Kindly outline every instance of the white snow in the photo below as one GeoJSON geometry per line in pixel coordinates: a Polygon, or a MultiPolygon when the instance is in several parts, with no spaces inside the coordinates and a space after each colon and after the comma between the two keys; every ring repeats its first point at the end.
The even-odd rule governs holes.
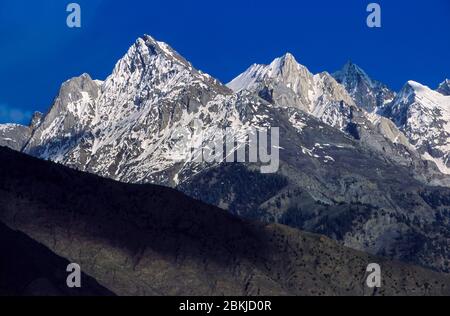
{"type": "Polygon", "coordinates": [[[450,96],[445,96],[415,81],[409,81],[391,105],[395,122],[419,151],[423,153],[424,159],[433,160],[438,166],[443,173],[448,173],[446,163],[450,154],[450,96]],[[401,113],[406,113],[406,122],[400,122],[401,113]]]}
{"type": "Polygon", "coordinates": [[[427,151],[422,157],[426,160],[428,160],[434,162],[440,171],[445,174],[449,174],[450,176],[450,167],[449,169],[446,165],[446,161],[443,161],[443,159],[440,159],[432,157],[427,151]]]}

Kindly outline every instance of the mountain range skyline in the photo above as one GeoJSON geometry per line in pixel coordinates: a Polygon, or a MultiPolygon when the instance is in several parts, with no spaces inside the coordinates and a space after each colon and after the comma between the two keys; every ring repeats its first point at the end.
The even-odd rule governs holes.
{"type": "MultiPolygon", "coordinates": [[[[442,32],[450,28],[449,21],[450,4],[444,0],[433,0],[425,7],[418,1],[380,1],[383,24],[382,29],[369,29],[365,24],[367,3],[359,2],[354,6],[326,0],[310,3],[288,0],[282,0],[275,6],[268,1],[246,2],[234,0],[223,6],[201,0],[188,4],[175,1],[172,5],[156,0],[150,3],[133,0],[125,6],[105,0],[78,1],[82,9],[82,29],[70,29],[65,25],[66,13],[65,3],[57,3],[48,0],[29,4],[26,11],[16,1],[6,0],[0,4],[0,32],[3,36],[0,64],[0,84],[3,88],[0,95],[0,105],[11,117],[29,119],[33,110],[45,112],[62,82],[85,71],[96,78],[105,79],[115,62],[130,45],[132,40],[146,32],[169,43],[196,66],[224,82],[228,82],[253,62],[266,63],[288,51],[292,53],[315,74],[325,70],[332,72],[338,70],[349,58],[376,78],[398,92],[407,80],[416,80],[434,89],[444,79],[444,74],[450,67],[446,54],[450,49],[450,44],[442,32]],[[23,93],[23,86],[27,86],[27,93],[23,93]]],[[[7,122],[6,118],[0,118],[1,122],[7,122]]]]}
{"type": "MultiPolygon", "coordinates": [[[[267,64],[252,64],[226,85],[210,75],[199,70],[171,46],[148,35],[138,38],[117,61],[110,75],[103,81],[94,79],[86,73],[63,82],[47,113],[35,113],[30,125],[0,124],[0,154],[2,161],[0,191],[3,200],[0,218],[7,226],[28,234],[62,257],[87,263],[88,273],[116,294],[158,295],[172,293],[231,293],[249,295],[280,287],[275,293],[326,294],[308,271],[336,261],[335,254],[345,252],[343,266],[350,271],[365,271],[367,255],[402,262],[401,271],[410,263],[446,275],[450,272],[450,108],[449,81],[445,79],[436,91],[411,79],[396,93],[381,82],[374,80],[359,66],[348,62],[338,73],[312,72],[288,52],[267,64]],[[162,253],[202,260],[202,255],[224,257],[211,249],[223,241],[223,250],[244,263],[251,271],[266,266],[243,291],[241,273],[232,266],[227,285],[212,288],[201,282],[198,287],[182,283],[178,289],[171,286],[173,279],[186,272],[199,283],[205,269],[192,270],[190,263],[157,279],[159,287],[136,289],[132,270],[125,267],[118,272],[122,281],[117,287],[108,275],[109,257],[119,249],[137,251],[113,259],[117,262],[142,262],[142,272],[148,276],[136,281],[153,280],[160,266],[148,267],[162,253]],[[235,140],[233,155],[252,142],[247,130],[276,127],[279,132],[279,142],[269,144],[279,149],[278,169],[267,175],[258,171],[261,162],[250,160],[240,163],[179,158],[192,156],[191,148],[207,150],[217,136],[224,132],[235,140]],[[312,252],[310,257],[299,256],[305,249],[296,247],[294,253],[278,251],[285,241],[270,243],[272,251],[265,253],[252,232],[266,240],[285,239],[303,232],[316,234],[307,248],[314,249],[324,243],[330,246],[328,254],[312,252]],[[85,255],[65,250],[74,235],[82,237],[77,245],[85,254],[92,253],[91,240],[105,251],[99,266],[83,259],[85,255]],[[284,258],[280,278],[268,285],[264,280],[273,279],[276,263],[270,258],[284,258]],[[296,278],[308,279],[306,288],[296,281],[285,283],[290,277],[291,263],[299,267],[296,278]],[[179,239],[187,241],[182,252],[170,245],[179,239]],[[114,243],[107,247],[102,241],[105,237],[114,243]],[[154,236],[169,241],[164,247],[154,236]],[[313,258],[309,263],[296,261],[300,258],[313,258]],[[39,201],[23,208],[26,201],[39,201]],[[30,220],[34,213],[40,221],[30,220]],[[180,128],[185,136],[180,139],[180,128]]],[[[406,286],[404,276],[395,277],[392,295],[423,290],[420,284],[406,286]]],[[[350,285],[343,288],[334,288],[331,293],[365,293],[365,288],[350,285]]],[[[325,270],[320,270],[326,285],[335,282],[325,270]]],[[[228,273],[220,261],[216,276],[228,273]]],[[[446,278],[436,292],[445,295],[446,278]]],[[[433,275],[421,271],[420,276],[433,281],[433,275]]],[[[338,274],[337,283],[348,277],[338,274]]]]}
{"type": "Polygon", "coordinates": [[[0,296],[151,296],[148,306],[173,312],[278,312],[298,308],[297,296],[450,296],[450,56],[450,0],[354,0],[346,1],[260,0],[196,1],[170,0],[126,0],[30,1],[0,0],[0,296]]]}
{"type": "MultiPolygon", "coordinates": [[[[425,159],[434,161],[442,173],[450,173],[449,149],[450,115],[448,111],[450,82],[447,78],[435,90],[411,80],[405,83],[401,90],[397,93],[381,82],[373,79],[359,66],[349,61],[338,71],[334,73],[324,72],[313,74],[290,53],[274,59],[270,64],[259,64],[255,63],[227,84],[222,83],[208,74],[194,68],[192,64],[165,42],[158,41],[149,35],[143,35],[131,46],[126,55],[117,62],[112,74],[107,77],[105,81],[93,79],[86,73],[68,80],[63,83],[53,105],[43,113],[36,110],[28,124],[18,125],[9,123],[0,125],[2,142],[12,148],[25,151],[32,155],[58,161],[68,153],[49,153],[49,144],[45,145],[45,153],[40,149],[36,152],[36,144],[43,144],[43,136],[49,142],[58,135],[65,138],[69,135],[74,135],[72,124],[82,124],[76,129],[81,133],[85,133],[99,123],[98,114],[107,117],[110,113],[118,112],[117,121],[124,112],[113,105],[118,102],[123,102],[135,94],[139,94],[133,101],[134,105],[151,100],[160,92],[168,98],[176,98],[173,91],[192,84],[194,89],[204,89],[204,86],[213,86],[212,91],[206,92],[211,99],[198,100],[199,110],[204,106],[204,102],[212,102],[222,105],[228,100],[232,102],[249,102],[244,100],[238,101],[231,101],[231,90],[239,99],[248,94],[255,93],[264,100],[288,108],[297,108],[316,117],[325,123],[343,131],[354,115],[352,107],[366,111],[365,119],[378,125],[382,116],[390,119],[401,131],[388,132],[391,141],[414,147],[418,141],[423,148],[421,153],[425,159]],[[55,128],[53,120],[58,120],[66,112],[76,117],[63,124],[70,133],[61,135],[55,130],[50,134],[44,129],[50,127],[55,128]],[[141,68],[138,74],[144,82],[135,82],[132,90],[127,86],[122,87],[122,76],[129,77],[135,76],[135,67],[141,68]],[[147,66],[164,77],[156,78],[154,73],[147,73],[147,66]],[[129,90],[128,95],[115,90],[124,88],[129,90]],[[158,86],[169,77],[168,86],[158,86]],[[419,109],[414,108],[416,95],[418,99],[419,109]],[[349,108],[343,108],[337,102],[344,102],[349,108]],[[412,131],[408,130],[408,124],[415,124],[412,131]],[[409,141],[404,135],[394,136],[402,132],[407,134],[409,141]],[[439,128],[435,131],[430,130],[435,124],[439,128]],[[217,99],[217,95],[223,95],[225,99],[217,99]],[[425,91],[435,91],[433,96],[425,91]],[[428,141],[423,141],[423,137],[430,137],[428,141]],[[73,100],[76,91],[78,100],[73,100]],[[177,75],[171,79],[171,72],[177,75]]],[[[162,101],[157,98],[152,101],[157,111],[162,111],[158,107],[162,101]]],[[[223,110],[232,111],[242,111],[226,104],[223,110]]],[[[253,123],[261,124],[261,116],[256,116],[253,123]]],[[[67,146],[61,138],[59,146],[67,146]]],[[[94,145],[93,153],[97,152],[98,145],[94,145]]],[[[225,117],[236,115],[242,115],[226,113],[225,117]]],[[[188,104],[184,111],[191,111],[188,104]]],[[[189,122],[193,117],[183,118],[189,122]]],[[[242,120],[242,117],[227,120],[242,120]]],[[[111,134],[111,140],[118,137],[111,134]]],[[[175,113],[182,109],[174,108],[175,113]]],[[[153,113],[140,113],[145,116],[153,113]]],[[[256,99],[250,102],[261,102],[256,99]]],[[[125,126],[134,122],[129,121],[125,126]]]]}
{"type": "MultiPolygon", "coordinates": [[[[33,124],[33,122],[35,115],[43,115],[49,110],[51,106],[45,108],[29,110],[23,111],[18,108],[10,108],[4,104],[0,104],[0,124],[7,124],[9,123],[23,125],[33,124]]],[[[381,85],[382,89],[386,89],[394,93],[401,92],[401,90],[408,86],[409,82],[416,82],[420,83],[420,81],[412,80],[407,80],[398,91],[392,90],[379,79],[375,80],[368,76],[364,69],[350,59],[348,59],[342,67],[342,68],[334,72],[325,70],[323,72],[334,76],[338,81],[340,83],[345,85],[339,77],[341,73],[349,72],[349,68],[359,73],[363,77],[377,85],[381,85]]],[[[432,87],[425,85],[424,86],[444,94],[448,96],[450,89],[450,80],[448,75],[442,79],[436,87],[432,87]]],[[[272,62],[279,59],[289,56],[293,58],[297,62],[296,58],[291,52],[287,52],[280,57],[275,57],[272,62]]],[[[222,84],[227,85],[233,84],[233,82],[243,74],[241,72],[229,82],[221,82],[222,84]]],[[[88,74],[88,72],[81,72],[79,75],[71,78],[67,78],[64,82],[70,81],[71,79],[88,74]]],[[[99,78],[92,78],[98,82],[102,82],[107,79],[107,77],[103,79],[99,78]]],[[[145,34],[140,38],[143,38],[150,35],[145,34]]],[[[255,63],[251,66],[258,65],[266,65],[255,63]]]]}

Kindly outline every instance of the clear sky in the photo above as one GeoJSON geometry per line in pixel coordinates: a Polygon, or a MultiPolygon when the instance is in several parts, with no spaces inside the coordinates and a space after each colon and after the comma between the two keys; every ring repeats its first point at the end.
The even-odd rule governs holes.
{"type": "Polygon", "coordinates": [[[408,80],[415,80],[434,88],[450,74],[450,0],[368,0],[316,0],[312,1],[290,0],[130,0],[124,1],[102,0],[78,0],[82,10],[82,28],[73,30],[66,26],[66,5],[76,1],[52,0],[27,1],[21,0],[0,0],[0,123],[12,121],[25,123],[34,110],[47,111],[63,81],[86,72],[96,79],[105,79],[119,59],[140,35],[149,34],[157,39],[168,43],[198,68],[226,82],[245,70],[251,63],[267,63],[288,51],[313,72],[338,70],[347,60],[351,60],[363,68],[373,78],[384,82],[397,91],[408,80]],[[382,26],[379,30],[366,27],[366,6],[371,2],[380,3],[382,10],[382,26]]]}

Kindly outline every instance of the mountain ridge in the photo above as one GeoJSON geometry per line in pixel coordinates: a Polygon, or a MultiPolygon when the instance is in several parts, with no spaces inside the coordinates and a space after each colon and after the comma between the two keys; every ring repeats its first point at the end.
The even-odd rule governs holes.
{"type": "Polygon", "coordinates": [[[384,115],[392,119],[401,130],[403,130],[412,143],[426,158],[434,161],[443,173],[450,174],[450,145],[449,141],[450,137],[450,97],[434,91],[428,87],[414,81],[408,81],[401,91],[390,105],[386,106],[383,110],[384,115]]]}
{"type": "Polygon", "coordinates": [[[270,222],[281,222],[303,230],[324,234],[352,248],[429,267],[441,271],[449,271],[446,262],[450,251],[447,242],[448,222],[441,220],[447,207],[445,186],[450,186],[450,178],[441,172],[434,161],[427,160],[410,142],[401,129],[387,118],[358,107],[347,90],[328,73],[312,74],[289,54],[275,60],[269,65],[251,66],[244,76],[252,80],[240,80],[248,87],[235,92],[195,68],[167,45],[145,36],[138,39],[118,62],[110,76],[103,82],[95,81],[86,75],[67,81],[62,87],[49,113],[38,126],[24,152],[40,158],[52,160],[72,168],[128,183],[154,183],[179,189],[191,196],[245,217],[253,217],[270,222]],[[236,139],[247,141],[247,132],[253,127],[261,128],[278,127],[280,132],[279,171],[270,175],[254,174],[254,170],[261,167],[261,163],[228,164],[222,160],[206,164],[195,161],[195,150],[207,150],[217,136],[226,131],[236,139]],[[264,190],[258,183],[264,183],[264,190]]]}
{"type": "Polygon", "coordinates": [[[439,92],[444,95],[449,96],[450,94],[450,79],[445,79],[439,86],[437,90],[439,92]]]}
{"type": "Polygon", "coordinates": [[[93,276],[104,286],[119,295],[332,295],[448,295],[450,288],[450,276],[418,267],[371,256],[342,246],[325,237],[301,232],[281,225],[256,223],[243,220],[217,208],[192,199],[172,189],[153,185],[139,185],[120,183],[25,155],[0,146],[0,217],[8,226],[21,231],[45,245],[57,254],[79,264],[83,270],[93,276]],[[383,268],[383,286],[378,290],[368,289],[362,280],[367,276],[366,266],[375,261],[383,268]]]}
{"type": "Polygon", "coordinates": [[[348,61],[341,70],[334,73],[333,75],[338,82],[344,85],[347,90],[355,101],[358,106],[369,112],[375,112],[386,104],[392,101],[395,96],[395,92],[391,91],[386,85],[378,81],[371,79],[363,69],[350,61],[348,61]]]}

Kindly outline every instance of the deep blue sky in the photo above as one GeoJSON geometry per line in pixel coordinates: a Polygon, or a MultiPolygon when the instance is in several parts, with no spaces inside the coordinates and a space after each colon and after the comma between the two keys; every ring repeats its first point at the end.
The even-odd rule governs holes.
{"type": "Polygon", "coordinates": [[[82,8],[82,29],[69,29],[66,25],[66,4],[77,1],[49,0],[30,1],[18,0],[0,0],[0,123],[8,121],[26,122],[32,110],[47,111],[61,83],[71,77],[87,72],[95,78],[104,79],[111,71],[114,65],[136,38],[145,33],[168,43],[200,69],[226,82],[243,71],[252,63],[267,63],[288,51],[313,72],[338,70],[349,59],[361,66],[375,79],[383,81],[397,91],[408,80],[412,79],[433,87],[450,75],[450,0],[408,0],[347,0],[343,1],[329,0],[231,0],[223,1],[201,0],[129,0],[125,1],[99,0],[77,0],[82,8]],[[382,5],[382,29],[369,29],[366,25],[366,5],[372,1],[382,5]]]}

